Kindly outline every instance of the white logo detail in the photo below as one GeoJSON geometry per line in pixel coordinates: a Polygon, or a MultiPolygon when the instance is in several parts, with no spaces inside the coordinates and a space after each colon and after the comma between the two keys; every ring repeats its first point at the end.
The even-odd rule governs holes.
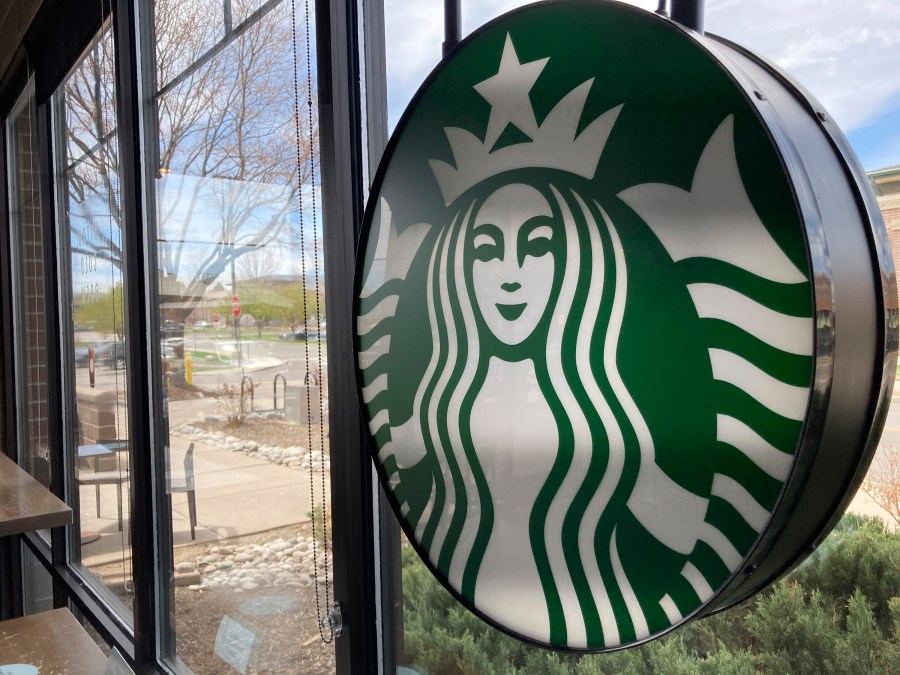
{"type": "Polygon", "coordinates": [[[563,97],[538,127],[528,93],[549,58],[520,65],[511,40],[508,34],[498,74],[476,85],[475,89],[493,106],[484,143],[468,130],[448,126],[444,130],[451,147],[456,168],[441,160],[431,159],[430,165],[440,187],[446,206],[464,192],[485,179],[513,169],[528,168],[548,168],[561,170],[589,179],[593,177],[601,154],[622,106],[616,106],[596,119],[576,137],[578,127],[593,78],[586,81],[563,97]],[[512,123],[529,136],[532,141],[511,145],[491,151],[507,123],[512,123]]]}
{"type": "Polygon", "coordinates": [[[643,184],[624,190],[618,196],[639,215],[659,239],[675,262],[685,259],[703,257],[724,261],[768,280],[787,284],[802,283],[807,279],[782,251],[759,219],[744,188],[737,163],[733,140],[734,117],[729,115],[719,126],[704,149],[695,171],[690,192],[665,184],[643,184]]]}

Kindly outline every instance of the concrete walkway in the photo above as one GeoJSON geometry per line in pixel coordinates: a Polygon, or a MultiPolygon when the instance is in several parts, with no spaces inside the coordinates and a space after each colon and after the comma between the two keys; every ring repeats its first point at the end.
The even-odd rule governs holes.
{"type": "MultiPolygon", "coordinates": [[[[187,497],[183,492],[172,495],[172,531],[175,546],[206,543],[306,522],[311,508],[310,472],[291,469],[236,452],[220,449],[205,443],[196,443],[194,453],[195,489],[197,513],[196,539],[191,541],[187,497]]],[[[117,522],[117,493],[115,485],[101,485],[100,518],[96,517],[95,486],[82,486],[80,495],[82,532],[99,532],[100,538],[82,546],[82,562],[89,566],[121,561],[123,541],[117,522]]],[[[217,411],[215,398],[170,403],[170,424],[201,419],[217,411]]],[[[175,477],[179,476],[190,441],[173,436],[170,462],[175,477]]],[[[125,541],[127,549],[128,535],[128,493],[123,485],[125,541]]],[[[321,502],[321,474],[316,472],[313,481],[316,488],[316,504],[321,502]]],[[[330,494],[325,494],[326,504],[330,504],[330,494]]],[[[326,488],[330,482],[326,474],[326,488]]]]}

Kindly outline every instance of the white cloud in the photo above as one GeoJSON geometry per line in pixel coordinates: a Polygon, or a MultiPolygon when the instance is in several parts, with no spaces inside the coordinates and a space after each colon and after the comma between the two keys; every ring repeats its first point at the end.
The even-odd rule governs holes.
{"type": "Polygon", "coordinates": [[[391,107],[399,104],[401,108],[405,107],[410,97],[441,58],[441,46],[443,39],[443,23],[442,4],[435,2],[410,2],[406,0],[386,0],[385,5],[385,27],[387,74],[391,107]],[[399,93],[407,94],[404,99],[400,100],[399,93]]]}
{"type": "MultiPolygon", "coordinates": [[[[706,6],[706,29],[747,47],[778,64],[802,84],[820,101],[846,132],[866,125],[888,109],[891,97],[900,91],[900,3],[895,0],[789,0],[710,0],[706,6]]],[[[443,36],[443,3],[433,0],[385,0],[390,117],[393,125],[417,88],[440,59],[443,36]]],[[[525,4],[526,0],[464,0],[462,4],[463,27],[465,34],[501,13],[525,4]]],[[[656,8],[657,0],[635,0],[628,3],[652,10],[656,8]]]]}
{"type": "Polygon", "coordinates": [[[886,111],[892,95],[900,91],[900,3],[882,0],[863,0],[856,2],[828,0],[795,0],[791,2],[780,0],[731,0],[721,3],[709,3],[706,18],[706,29],[747,47],[781,66],[816,97],[846,132],[864,126],[886,111]]]}
{"type": "MultiPolygon", "coordinates": [[[[415,92],[427,76],[440,60],[444,36],[443,13],[443,3],[436,0],[385,0],[386,55],[388,84],[389,126],[394,126],[415,92]]],[[[461,0],[461,10],[464,36],[490,20],[517,7],[530,4],[531,0],[461,0]]],[[[629,3],[649,9],[655,9],[657,0],[637,0],[629,3]]]]}
{"type": "MultiPolygon", "coordinates": [[[[527,4],[531,4],[532,0],[462,0],[463,31],[467,34],[491,19],[513,9],[527,4]]],[[[658,4],[656,0],[635,0],[626,3],[644,8],[653,11],[658,4]]]]}

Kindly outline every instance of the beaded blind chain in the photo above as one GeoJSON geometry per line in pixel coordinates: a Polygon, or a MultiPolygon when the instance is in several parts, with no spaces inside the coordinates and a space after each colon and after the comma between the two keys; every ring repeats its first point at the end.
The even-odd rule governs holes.
{"type": "MultiPolygon", "coordinates": [[[[310,500],[313,535],[314,580],[317,622],[321,640],[327,645],[336,637],[334,624],[323,611],[327,612],[331,606],[326,489],[323,389],[326,385],[322,376],[321,303],[321,274],[317,242],[315,236],[315,215],[313,215],[313,272],[315,287],[314,316],[319,334],[315,349],[316,369],[306,379],[306,398],[310,484],[310,500]],[[317,528],[318,519],[321,530],[323,561],[322,570],[323,580],[319,578],[319,558],[317,528]],[[314,404],[318,407],[319,437],[314,439],[312,425],[314,404]],[[321,483],[319,489],[320,499],[316,499],[315,468],[317,464],[321,483]],[[313,461],[314,440],[318,443],[320,454],[318,463],[313,461]],[[320,586],[324,587],[324,599],[320,593],[320,586]]],[[[309,189],[312,215],[316,213],[315,172],[314,111],[313,107],[309,0],[304,1],[306,68],[306,91],[308,134],[308,161],[303,161],[303,136],[301,126],[300,93],[296,1],[291,0],[291,21],[293,60],[294,118],[296,137],[296,164],[298,187],[300,249],[304,321],[310,317],[306,291],[307,273],[303,186],[303,171],[306,165],[309,171],[309,189]]],[[[306,369],[310,373],[310,334],[308,329],[304,346],[306,369]]]]}

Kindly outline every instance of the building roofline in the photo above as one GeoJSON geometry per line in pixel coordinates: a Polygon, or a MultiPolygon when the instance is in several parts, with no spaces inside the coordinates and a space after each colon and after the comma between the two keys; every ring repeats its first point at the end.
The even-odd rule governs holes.
{"type": "Polygon", "coordinates": [[[900,165],[899,165],[877,169],[866,172],[869,179],[874,182],[882,179],[900,177],[900,165]]]}

